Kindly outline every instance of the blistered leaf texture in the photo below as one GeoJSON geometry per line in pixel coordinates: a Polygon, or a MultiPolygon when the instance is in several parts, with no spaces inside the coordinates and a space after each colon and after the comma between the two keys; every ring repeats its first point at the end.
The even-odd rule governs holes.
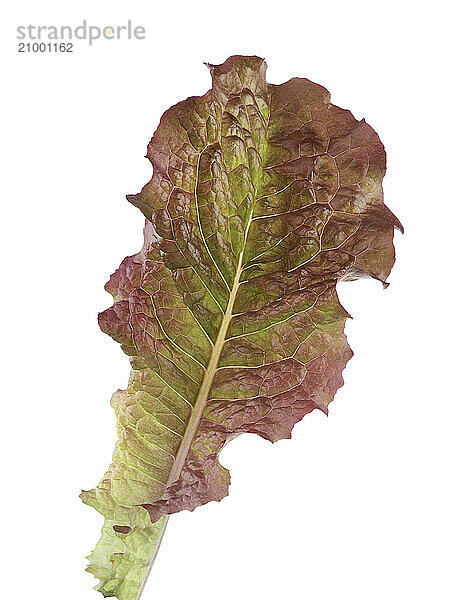
{"type": "Polygon", "coordinates": [[[385,283],[394,261],[393,230],[401,224],[383,203],[382,181],[385,171],[385,150],[378,136],[366,122],[331,104],[328,90],[306,79],[294,78],[279,86],[266,83],[264,59],[234,55],[221,65],[209,65],[213,88],[201,97],[191,97],[166,111],[147,149],[154,175],[139,194],[127,197],[146,217],[143,249],[124,260],[105,287],[114,298],[113,306],[99,315],[99,326],[122,346],[133,366],[128,387],[115,393],[111,401],[117,417],[118,439],[109,470],[95,489],[82,493],[82,499],[106,517],[102,538],[90,558],[90,570],[100,581],[97,590],[124,600],[139,598],[168,516],[227,496],[231,475],[218,461],[219,452],[230,439],[241,433],[255,433],[272,442],[290,437],[293,425],[314,409],[326,411],[342,381],[342,371],[352,354],[343,331],[347,315],[337,298],[337,281],[369,276],[385,283]]]}

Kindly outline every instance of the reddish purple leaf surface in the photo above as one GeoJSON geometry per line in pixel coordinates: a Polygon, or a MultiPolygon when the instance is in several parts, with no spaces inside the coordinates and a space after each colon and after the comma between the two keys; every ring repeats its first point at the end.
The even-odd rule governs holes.
{"type": "Polygon", "coordinates": [[[210,66],[213,87],[205,96],[189,98],[166,111],[147,149],[154,176],[138,195],[128,198],[146,216],[145,241],[141,252],[124,260],[107,285],[115,304],[99,316],[101,329],[119,342],[130,358],[132,371],[127,390],[115,392],[112,402],[118,418],[118,440],[111,466],[97,489],[82,493],[84,501],[98,509],[106,518],[103,540],[91,556],[91,570],[101,581],[98,590],[128,600],[140,596],[154,545],[158,547],[167,515],[225,497],[231,476],[217,461],[223,445],[238,433],[255,433],[273,442],[291,436],[292,426],[315,408],[325,412],[342,382],[342,371],[352,354],[343,331],[347,315],[336,294],[337,281],[368,276],[385,282],[394,262],[393,229],[401,224],[383,203],[382,181],[385,171],[385,151],[375,131],[363,120],[358,122],[350,112],[332,105],[326,89],[307,80],[296,78],[278,86],[266,83],[266,64],[261,58],[233,56],[220,66],[210,66]]]}

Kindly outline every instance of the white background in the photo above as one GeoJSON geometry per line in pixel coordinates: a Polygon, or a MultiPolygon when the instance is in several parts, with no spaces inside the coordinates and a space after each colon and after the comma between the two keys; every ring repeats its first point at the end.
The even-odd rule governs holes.
{"type": "Polygon", "coordinates": [[[141,248],[143,216],[125,200],[125,194],[138,192],[152,175],[145,148],[164,110],[184,97],[205,93],[211,80],[202,62],[222,63],[230,54],[257,54],[268,59],[268,81],[278,84],[293,76],[306,76],[331,90],[333,102],[368,120],[384,141],[389,156],[384,199],[405,225],[406,236],[396,235],[397,261],[387,291],[374,281],[340,284],[341,301],[354,318],[346,327],[355,356],[344,373],[345,383],[332,405],[329,418],[314,412],[295,427],[293,439],[272,445],[254,436],[244,435],[226,448],[220,459],[232,472],[231,494],[226,500],[172,517],[143,600],[174,598],[366,600],[472,599],[472,483],[471,304],[470,283],[472,232],[470,38],[467,2],[363,1],[260,3],[246,0],[178,2],[12,2],[2,21],[2,200],[1,219],[2,269],[1,320],[3,360],[1,412],[2,598],[98,599],[84,558],[98,539],[101,518],[78,500],[79,491],[95,486],[108,464],[115,440],[114,415],[107,402],[114,389],[126,387],[129,365],[119,346],[97,329],[96,314],[111,303],[102,286],[124,256],[141,248]],[[79,25],[85,17],[90,24],[116,26],[130,19],[148,30],[145,41],[76,42],[74,54],[18,54],[17,25],[79,25]]]}

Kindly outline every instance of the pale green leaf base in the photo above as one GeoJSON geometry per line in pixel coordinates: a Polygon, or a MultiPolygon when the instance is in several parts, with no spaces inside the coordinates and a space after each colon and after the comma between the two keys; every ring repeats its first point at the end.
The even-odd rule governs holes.
{"type": "Polygon", "coordinates": [[[148,512],[144,508],[138,507],[133,510],[130,525],[133,529],[128,533],[118,533],[112,528],[116,522],[106,519],[102,530],[102,536],[93,551],[88,557],[90,563],[87,570],[95,576],[100,582],[94,589],[102,593],[104,597],[116,597],[120,600],[136,600],[146,580],[162,538],[168,518],[163,516],[157,523],[151,523],[148,512]]]}

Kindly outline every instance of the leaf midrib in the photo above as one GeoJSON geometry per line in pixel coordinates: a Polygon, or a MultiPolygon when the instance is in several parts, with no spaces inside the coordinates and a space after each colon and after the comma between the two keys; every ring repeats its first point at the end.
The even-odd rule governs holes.
{"type": "MultiPolygon", "coordinates": [[[[200,423],[204,411],[206,407],[213,381],[216,372],[227,333],[233,314],[233,307],[238,291],[243,270],[243,258],[245,253],[249,230],[253,219],[254,206],[257,198],[257,194],[255,189],[254,197],[244,234],[242,246],[238,259],[235,275],[226,308],[212,352],[188,424],[167,480],[166,488],[178,480],[200,423]]],[[[228,288],[228,284],[223,276],[206,243],[200,220],[199,212],[197,209],[199,229],[208,252],[228,288]]],[[[269,126],[270,113],[266,119],[269,126]]],[[[197,199],[197,184],[194,193],[197,199]]],[[[198,163],[200,166],[201,152],[198,163]]]]}
{"type": "Polygon", "coordinates": [[[168,487],[178,480],[193,441],[198,429],[199,424],[206,406],[213,381],[216,372],[227,333],[233,314],[233,308],[240,284],[240,280],[243,269],[243,257],[245,252],[248,233],[252,220],[253,208],[250,213],[244,236],[243,244],[239,256],[233,284],[229,297],[227,305],[215,343],[213,347],[211,356],[204,374],[201,386],[185,432],[167,481],[166,487],[168,487]]]}
{"type": "MultiPolygon", "coordinates": [[[[194,438],[207,403],[210,391],[220,358],[221,352],[226,339],[228,328],[233,315],[233,307],[238,291],[242,271],[243,259],[250,226],[252,221],[253,209],[252,207],[245,231],[242,249],[240,253],[234,280],[225,312],[211,356],[203,378],[201,386],[185,432],[177,453],[167,481],[166,488],[178,480],[194,438]]],[[[138,593],[137,600],[140,600],[159,549],[170,515],[162,515],[163,523],[161,533],[155,550],[138,593]]]]}

